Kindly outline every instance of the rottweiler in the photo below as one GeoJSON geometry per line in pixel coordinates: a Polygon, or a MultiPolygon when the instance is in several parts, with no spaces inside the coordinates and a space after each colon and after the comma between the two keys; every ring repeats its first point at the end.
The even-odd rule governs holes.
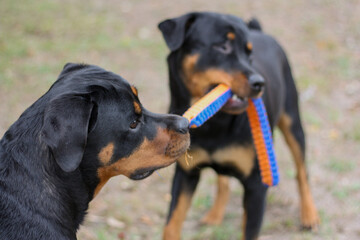
{"type": "Polygon", "coordinates": [[[236,177],[244,186],[243,208],[244,206],[243,229],[244,240],[256,239],[259,234],[265,209],[267,188],[261,181],[260,174],[246,112],[248,104],[247,98],[262,97],[266,107],[271,128],[278,126],[282,132],[291,151],[296,166],[301,208],[301,223],[306,228],[314,228],[320,223],[310,190],[305,163],[305,138],[299,112],[298,95],[288,60],[284,51],[274,38],[264,33],[259,22],[255,18],[247,22],[235,16],[209,12],[192,12],[179,17],[162,21],[158,26],[170,51],[167,60],[169,71],[169,85],[171,94],[170,113],[182,114],[197,100],[203,96],[215,86],[222,83],[231,87],[234,97],[228,101],[222,109],[202,126],[191,130],[191,147],[189,153],[193,158],[192,162],[184,156],[178,160],[172,186],[172,198],[168,217],[162,238],[175,240],[180,238],[181,228],[203,168],[209,167],[215,170],[218,175],[218,188],[213,207],[201,221],[207,224],[217,224],[221,223],[229,196],[228,176],[236,177]]]}
{"type": "Polygon", "coordinates": [[[56,81],[46,93],[26,110],[4,135],[0,142],[0,240],[26,240],[76,239],[76,233],[85,216],[89,203],[111,177],[122,174],[134,180],[145,179],[157,169],[170,165],[184,153],[190,144],[188,121],[180,116],[168,114],[156,114],[146,110],[139,101],[137,89],[120,76],[93,65],[68,63],[64,68],[56,81]]]}

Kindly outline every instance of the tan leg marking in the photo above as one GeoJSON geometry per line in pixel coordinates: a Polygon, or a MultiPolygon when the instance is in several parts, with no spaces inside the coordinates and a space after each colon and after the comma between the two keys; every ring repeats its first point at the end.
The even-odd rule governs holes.
{"type": "Polygon", "coordinates": [[[210,163],[210,155],[204,149],[200,148],[193,148],[195,149],[188,150],[188,153],[186,153],[179,158],[178,161],[179,164],[185,171],[189,171],[194,168],[204,163],[210,163]],[[190,158],[185,155],[187,154],[191,157],[190,158]]]}
{"type": "Polygon", "coordinates": [[[217,192],[216,198],[214,204],[211,209],[204,217],[201,221],[202,223],[210,225],[218,225],[222,223],[227,202],[228,202],[230,190],[229,189],[229,177],[228,177],[224,175],[218,175],[218,179],[217,186],[218,187],[217,192]]]}
{"type": "MultiPolygon", "coordinates": [[[[212,155],[210,156],[207,151],[201,148],[197,148],[193,149],[188,152],[192,159],[186,159],[185,154],[177,161],[180,165],[185,171],[189,171],[194,168],[202,164],[207,163],[211,163],[211,159],[215,162],[219,164],[232,166],[242,173],[245,177],[249,176],[254,166],[255,152],[252,146],[232,146],[224,148],[217,151],[212,155]]],[[[208,213],[204,217],[201,221],[202,223],[212,225],[217,225],[221,223],[223,219],[225,210],[229,197],[229,181],[228,177],[219,174],[218,179],[218,188],[214,204],[208,213]]]]}
{"type": "Polygon", "coordinates": [[[294,158],[295,164],[297,171],[297,179],[300,197],[301,205],[301,221],[303,226],[306,227],[316,228],[320,221],[313,199],[308,182],[306,174],[306,168],[304,162],[304,157],[302,153],[301,148],[299,144],[293,135],[290,129],[292,122],[291,118],[287,114],[282,114],[279,121],[278,125],[282,132],[294,158]]]}
{"type": "MultiPolygon", "coordinates": [[[[247,217],[247,213],[245,209],[244,210],[243,216],[242,227],[242,240],[245,240],[246,238],[246,231],[247,217]]],[[[253,240],[257,240],[258,238],[258,237],[257,235],[254,239],[253,237],[253,240]]]]}
{"type": "Polygon", "coordinates": [[[233,166],[238,170],[243,173],[245,177],[249,176],[254,166],[255,152],[253,146],[232,146],[224,148],[223,148],[217,151],[212,155],[212,160],[213,158],[216,163],[227,165],[226,164],[233,166]]]}
{"type": "Polygon", "coordinates": [[[171,218],[167,225],[165,227],[163,234],[163,240],[180,240],[181,234],[182,225],[186,217],[186,214],[191,204],[191,196],[186,194],[187,193],[181,193],[178,200],[176,207],[172,214],[171,218]]]}
{"type": "Polygon", "coordinates": [[[246,228],[247,218],[247,214],[245,208],[244,209],[243,217],[242,226],[242,240],[245,240],[246,234],[246,228]]]}

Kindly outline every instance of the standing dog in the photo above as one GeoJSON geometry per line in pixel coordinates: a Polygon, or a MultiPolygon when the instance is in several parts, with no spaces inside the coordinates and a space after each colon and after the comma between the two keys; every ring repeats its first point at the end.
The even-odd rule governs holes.
{"type": "Polygon", "coordinates": [[[205,167],[210,167],[218,173],[218,191],[214,205],[202,221],[209,224],[219,224],[222,220],[229,193],[228,180],[227,176],[234,176],[244,185],[243,205],[244,209],[244,239],[256,239],[259,233],[264,213],[267,187],[262,183],[247,116],[245,112],[248,98],[263,96],[272,130],[276,125],[280,128],[289,146],[295,161],[300,196],[302,225],[307,228],[313,228],[320,222],[309,187],[304,159],[305,153],[305,139],[300,119],[297,92],[288,61],[280,45],[271,37],[263,33],[258,22],[254,19],[247,24],[238,17],[223,14],[194,12],[172,19],[165,20],[158,25],[171,52],[168,58],[171,98],[170,113],[183,114],[193,102],[202,97],[215,86],[221,83],[228,85],[235,95],[219,112],[201,127],[191,131],[191,149],[189,153],[193,156],[193,161],[188,164],[183,157],[178,160],[172,188],[172,198],[167,223],[164,232],[164,239],[179,240],[182,225],[200,177],[201,170],[205,167]]]}
{"type": "Polygon", "coordinates": [[[184,118],[173,115],[161,115],[152,113],[143,108],[138,98],[137,90],[119,76],[96,66],[75,64],[67,64],[50,90],[25,111],[4,135],[0,142],[0,240],[63,240],[76,239],[76,232],[85,215],[89,203],[111,177],[121,174],[135,180],[140,180],[150,175],[154,170],[167,166],[175,161],[189,147],[188,121],[184,118]]]}

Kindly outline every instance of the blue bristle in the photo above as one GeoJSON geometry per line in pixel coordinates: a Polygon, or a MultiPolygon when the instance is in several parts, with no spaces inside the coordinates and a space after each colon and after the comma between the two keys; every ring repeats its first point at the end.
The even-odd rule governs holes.
{"type": "Polygon", "coordinates": [[[274,186],[278,184],[279,180],[278,168],[277,166],[276,159],[273,146],[273,142],[271,130],[268,120],[268,117],[266,112],[265,107],[261,98],[257,98],[259,99],[252,99],[259,117],[260,125],[262,131],[268,157],[269,161],[269,164],[272,176],[272,185],[274,186]]]}
{"type": "Polygon", "coordinates": [[[208,106],[200,113],[194,118],[191,120],[190,125],[194,125],[198,127],[200,126],[217,112],[227,101],[232,95],[231,90],[228,90],[215,101],[213,102],[208,106]]]}

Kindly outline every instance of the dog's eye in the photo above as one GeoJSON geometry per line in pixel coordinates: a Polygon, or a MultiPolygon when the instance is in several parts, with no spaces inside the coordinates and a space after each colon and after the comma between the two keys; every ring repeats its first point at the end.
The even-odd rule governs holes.
{"type": "Polygon", "coordinates": [[[134,120],[130,123],[130,127],[131,129],[135,129],[138,125],[139,122],[141,122],[137,119],[135,120],[134,120]]]}
{"type": "Polygon", "coordinates": [[[233,50],[233,48],[229,40],[224,43],[218,45],[214,45],[213,48],[218,51],[224,54],[230,54],[233,50]]]}

